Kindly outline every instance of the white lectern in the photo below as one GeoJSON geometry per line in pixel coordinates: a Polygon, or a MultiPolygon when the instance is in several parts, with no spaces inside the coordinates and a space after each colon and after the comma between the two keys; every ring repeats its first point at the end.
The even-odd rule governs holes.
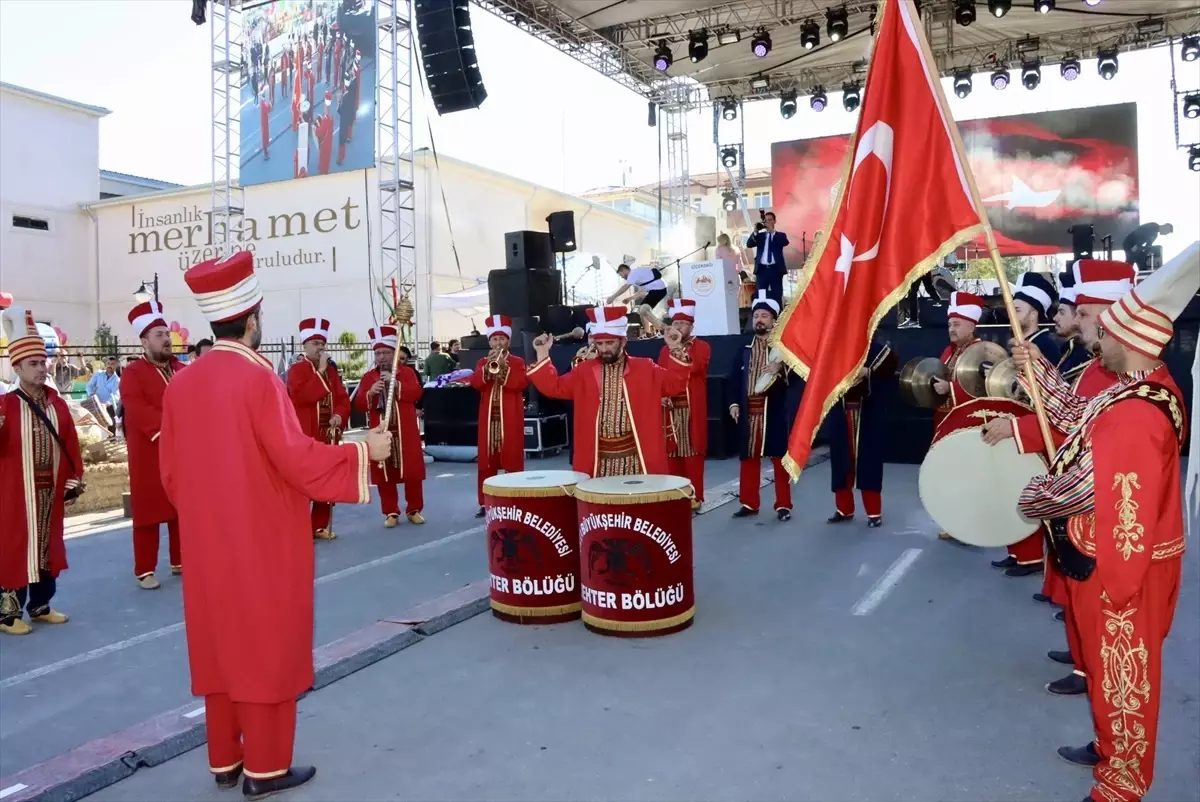
{"type": "Polygon", "coordinates": [[[697,307],[694,334],[699,336],[736,334],[739,330],[738,302],[739,288],[738,279],[721,260],[680,263],[680,293],[683,298],[694,301],[697,307]]]}

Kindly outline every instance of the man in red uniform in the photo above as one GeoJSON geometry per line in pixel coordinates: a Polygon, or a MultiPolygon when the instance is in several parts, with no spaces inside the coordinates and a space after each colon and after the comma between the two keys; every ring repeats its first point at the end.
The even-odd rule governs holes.
{"type": "Polygon", "coordinates": [[[498,474],[500,470],[510,473],[524,470],[524,392],[529,382],[524,361],[510,352],[512,321],[507,316],[493,315],[486,318],[486,333],[491,351],[488,356],[480,359],[469,382],[479,393],[477,478],[479,509],[475,517],[484,518],[483,485],[485,480],[498,474]]]}
{"type": "Polygon", "coordinates": [[[26,311],[25,334],[7,343],[8,356],[18,379],[16,388],[0,397],[0,634],[27,635],[32,629],[24,620],[26,610],[34,623],[64,624],[69,617],[51,608],[58,575],[67,568],[64,538],[64,510],[82,489],[83,463],[73,418],[66,403],[47,382],[49,372],[47,350],[30,311],[26,311]]]}
{"type": "Polygon", "coordinates": [[[273,107],[271,102],[273,94],[268,92],[265,87],[259,99],[261,138],[262,152],[264,161],[269,160],[270,130],[270,113],[273,107]]]}
{"type": "Polygon", "coordinates": [[[314,128],[314,134],[318,143],[319,167],[319,174],[324,175],[329,173],[333,150],[335,127],[332,112],[332,93],[327,91],[325,95],[325,113],[317,119],[314,128]]]}
{"type": "Polygon", "coordinates": [[[172,379],[185,365],[173,355],[170,333],[161,307],[157,301],[148,301],[135,306],[128,315],[129,322],[141,341],[144,356],[128,363],[121,374],[120,389],[124,409],[123,420],[127,446],[133,528],[134,575],[141,588],[151,590],[159,588],[160,584],[155,575],[158,561],[161,523],[167,524],[170,572],[175,576],[183,573],[178,516],[163,488],[159,463],[159,447],[164,393],[172,379]]]}
{"type": "MultiPolygon", "coordinates": [[[[692,483],[695,493],[692,503],[693,510],[698,510],[704,502],[704,471],[707,446],[707,373],[711,358],[711,345],[693,336],[696,308],[694,300],[671,299],[668,304],[669,324],[681,334],[681,347],[686,350],[691,360],[688,385],[683,393],[662,400],[668,435],[668,464],[670,474],[685,477],[692,483]]],[[[672,358],[670,346],[664,345],[658,359],[659,366],[669,370],[672,358]]]]}
{"type": "Polygon", "coordinates": [[[302,433],[284,387],[270,363],[255,350],[261,341],[261,294],[250,253],[243,250],[222,261],[205,262],[187,271],[184,278],[218,341],[206,358],[176,375],[165,392],[159,457],[163,484],[178,513],[188,567],[183,603],[193,693],[204,697],[209,763],[219,788],[233,787],[244,770],[243,795],[252,799],[304,784],[316,773],[313,767],[292,766],[297,697],[312,686],[314,551],[310,535],[309,500],[368,503],[367,464],[389,455],[390,440],[379,432],[369,432],[366,442],[331,446],[318,443],[302,433]]]}
{"type": "Polygon", "coordinates": [[[385,528],[398,526],[400,515],[398,485],[404,484],[407,519],[415,525],[423,524],[423,481],[425,477],[424,455],[418,421],[417,405],[424,391],[415,369],[408,364],[411,354],[407,348],[399,345],[397,329],[390,324],[369,331],[368,336],[372,342],[376,366],[363,376],[352,399],[354,408],[367,414],[372,429],[381,425],[395,351],[400,350],[393,407],[389,422],[392,447],[390,459],[382,464],[373,462],[370,467],[371,482],[378,490],[385,528]]]}
{"type": "MultiPolygon", "coordinates": [[[[1185,540],[1179,452],[1187,436],[1186,408],[1181,392],[1160,357],[1173,335],[1173,324],[1200,288],[1200,243],[1195,243],[1097,316],[1100,358],[1120,379],[1091,400],[1074,402],[1075,421],[1047,476],[1037,477],[1024,489],[1018,506],[1026,516],[1050,520],[1055,549],[1064,573],[1077,582],[1071,608],[1078,625],[1084,670],[1094,681],[1089,691],[1096,740],[1081,748],[1063,747],[1058,751],[1066,760],[1093,765],[1094,786],[1085,800],[1092,802],[1141,802],[1152,784],[1162,690],[1162,647],[1172,622],[1179,593],[1185,540]]],[[[1039,385],[1053,373],[1053,367],[1030,346],[1017,346],[1013,356],[1019,367],[1032,363],[1039,385]]],[[[1189,468],[1189,490],[1194,486],[1196,467],[1189,468]]]]}
{"type": "MultiPolygon", "coordinates": [[[[349,398],[337,368],[328,357],[326,346],[330,325],[328,319],[310,318],[300,322],[299,331],[305,358],[290,366],[287,375],[287,385],[290,398],[303,433],[321,443],[335,445],[341,442],[342,432],[350,415],[349,398]]],[[[314,540],[330,540],[336,537],[331,528],[332,504],[313,500],[311,514],[312,531],[314,540]]]]}
{"type": "Polygon", "coordinates": [[[588,310],[591,337],[599,358],[586,360],[561,376],[549,359],[553,338],[543,333],[534,342],[538,360],[529,370],[529,378],[538,390],[549,397],[574,401],[573,469],[594,477],[669,473],[661,400],[686,392],[691,368],[678,330],[666,329],[663,336],[672,354],[665,369],[648,359],[628,356],[625,351],[628,323],[625,307],[596,307],[588,310]]]}

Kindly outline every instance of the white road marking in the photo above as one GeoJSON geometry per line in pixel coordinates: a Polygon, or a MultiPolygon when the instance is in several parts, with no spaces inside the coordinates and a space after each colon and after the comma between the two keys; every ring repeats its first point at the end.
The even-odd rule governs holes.
{"type": "Polygon", "coordinates": [[[0,789],[0,799],[3,799],[11,795],[19,792],[29,787],[26,784],[18,783],[3,789],[0,789]]]}
{"type": "Polygon", "coordinates": [[[366,562],[343,569],[317,578],[315,584],[319,585],[359,573],[366,570],[391,563],[405,557],[431,550],[440,546],[463,539],[470,536],[483,533],[487,527],[483,525],[478,525],[469,529],[366,562]]]}
{"type": "Polygon", "coordinates": [[[202,706],[202,707],[184,714],[184,718],[193,718],[204,715],[206,711],[206,708],[202,706]]]}
{"type": "Polygon", "coordinates": [[[857,576],[860,577],[864,576],[868,571],[868,563],[862,563],[857,573],[857,576]]]}
{"type": "Polygon", "coordinates": [[[922,553],[922,549],[911,548],[905,550],[901,555],[875,583],[855,606],[852,611],[855,616],[865,616],[878,606],[892,591],[922,553]]]}

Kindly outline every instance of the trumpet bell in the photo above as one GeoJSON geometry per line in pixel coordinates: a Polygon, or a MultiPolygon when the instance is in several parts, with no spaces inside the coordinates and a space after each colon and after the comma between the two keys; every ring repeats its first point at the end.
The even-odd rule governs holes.
{"type": "Polygon", "coordinates": [[[1018,380],[1020,371],[1010,357],[997,364],[989,371],[985,380],[986,394],[989,398],[1007,399],[1023,403],[1029,403],[1028,397],[1018,380]]]}
{"type": "Polygon", "coordinates": [[[911,406],[935,410],[941,404],[942,398],[933,389],[934,379],[949,380],[949,371],[945,363],[935,357],[918,357],[909,361],[902,369],[899,380],[899,388],[902,399],[911,406]]]}
{"type": "Polygon", "coordinates": [[[988,396],[986,382],[987,376],[994,367],[1008,358],[1006,349],[995,342],[981,341],[966,348],[955,362],[954,377],[958,383],[969,396],[979,398],[988,396]]]}

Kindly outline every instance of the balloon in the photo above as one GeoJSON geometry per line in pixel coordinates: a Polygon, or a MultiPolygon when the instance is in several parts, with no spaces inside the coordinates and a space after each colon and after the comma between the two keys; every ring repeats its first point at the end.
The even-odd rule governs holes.
{"type": "Polygon", "coordinates": [[[172,332],[180,332],[180,325],[177,320],[170,323],[169,330],[172,332]]]}
{"type": "Polygon", "coordinates": [[[180,335],[181,337],[186,343],[189,339],[189,331],[185,328],[180,328],[180,335]]]}
{"type": "Polygon", "coordinates": [[[65,332],[61,329],[56,326],[53,328],[57,336],[60,346],[64,346],[68,345],[68,338],[65,332]]]}

